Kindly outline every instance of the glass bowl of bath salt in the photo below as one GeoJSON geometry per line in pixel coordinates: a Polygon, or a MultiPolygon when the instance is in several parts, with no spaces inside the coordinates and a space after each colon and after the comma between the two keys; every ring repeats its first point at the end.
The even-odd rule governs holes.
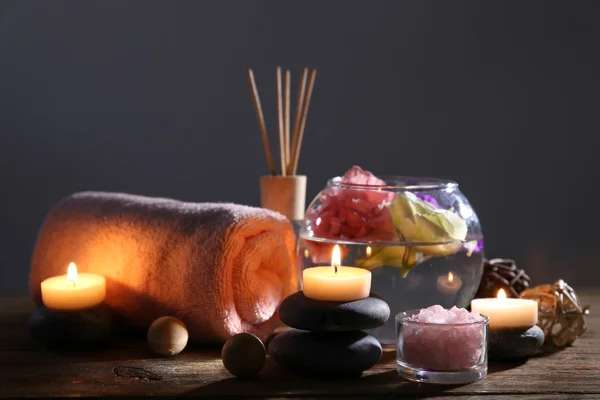
{"type": "Polygon", "coordinates": [[[426,383],[451,384],[462,384],[482,380],[487,374],[487,339],[489,327],[489,318],[476,312],[470,312],[463,308],[452,307],[449,311],[438,305],[424,309],[407,311],[398,314],[395,319],[397,338],[397,371],[400,376],[412,381],[426,383]]]}
{"type": "MultiPolygon", "coordinates": [[[[308,207],[299,235],[298,259],[302,268],[331,265],[333,247],[339,245],[342,258],[342,265],[366,269],[371,272],[371,292],[387,302],[393,315],[405,310],[417,309],[440,303],[445,308],[468,306],[479,286],[483,270],[484,251],[482,229],[475,211],[456,183],[444,179],[375,175],[356,166],[341,176],[330,179],[308,207]]],[[[395,322],[390,318],[385,324],[367,332],[379,340],[386,351],[395,350],[395,322]]]]}

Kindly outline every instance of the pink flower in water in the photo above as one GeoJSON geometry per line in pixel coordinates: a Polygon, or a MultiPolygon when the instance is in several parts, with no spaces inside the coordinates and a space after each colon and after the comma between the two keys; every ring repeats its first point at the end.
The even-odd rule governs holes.
{"type": "MultiPolygon", "coordinates": [[[[396,239],[396,232],[387,205],[394,199],[394,193],[384,190],[385,182],[375,176],[371,172],[362,170],[359,166],[354,166],[336,183],[322,192],[320,198],[321,203],[318,208],[310,210],[307,214],[307,218],[310,222],[315,237],[319,238],[349,240],[366,242],[373,241],[387,241],[396,239]]],[[[330,246],[326,246],[319,253],[329,252],[330,257],[330,246]]]]}

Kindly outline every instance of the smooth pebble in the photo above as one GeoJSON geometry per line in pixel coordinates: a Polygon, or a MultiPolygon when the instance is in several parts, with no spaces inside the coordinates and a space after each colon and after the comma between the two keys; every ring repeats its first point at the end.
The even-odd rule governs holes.
{"type": "Polygon", "coordinates": [[[354,301],[344,302],[321,301],[308,298],[300,291],[286,298],[282,303],[279,310],[279,315],[282,322],[291,327],[304,330],[319,332],[331,331],[335,332],[372,329],[381,326],[389,319],[390,309],[387,303],[383,300],[374,296],[354,301]]]}
{"type": "Polygon", "coordinates": [[[45,343],[51,347],[62,347],[66,348],[83,347],[87,348],[93,344],[102,344],[106,343],[110,340],[112,331],[112,314],[108,307],[102,305],[88,309],[73,311],[56,311],[43,307],[38,308],[30,315],[28,323],[31,334],[37,339],[45,343]]]}
{"type": "Polygon", "coordinates": [[[373,337],[361,331],[341,332],[336,333],[328,332],[310,332],[298,330],[291,330],[282,333],[273,338],[269,346],[269,355],[276,361],[292,370],[311,375],[318,375],[325,377],[340,375],[356,375],[374,366],[381,359],[382,351],[380,343],[373,337]]]}
{"type": "Polygon", "coordinates": [[[489,339],[488,354],[490,359],[512,359],[528,357],[539,352],[544,342],[545,338],[543,330],[537,326],[525,329],[505,329],[491,330],[489,334],[489,339]]]}

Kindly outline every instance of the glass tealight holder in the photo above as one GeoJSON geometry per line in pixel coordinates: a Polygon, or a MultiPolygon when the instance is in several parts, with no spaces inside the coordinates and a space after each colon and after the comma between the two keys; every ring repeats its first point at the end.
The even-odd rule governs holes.
{"type": "Polygon", "coordinates": [[[457,324],[429,323],[419,322],[410,320],[413,315],[418,314],[420,310],[412,310],[397,314],[395,319],[396,325],[397,353],[397,371],[400,376],[414,382],[441,384],[461,384],[473,382],[483,379],[487,375],[488,359],[487,339],[489,328],[489,318],[482,315],[483,320],[475,322],[457,324]]]}

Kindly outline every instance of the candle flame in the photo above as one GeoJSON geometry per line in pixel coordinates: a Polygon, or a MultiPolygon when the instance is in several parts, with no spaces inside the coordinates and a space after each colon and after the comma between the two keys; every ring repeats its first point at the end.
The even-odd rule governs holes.
{"type": "Polygon", "coordinates": [[[449,272],[448,275],[448,280],[451,284],[453,282],[454,278],[453,274],[451,273],[453,272],[449,272]]]}
{"type": "Polygon", "coordinates": [[[339,268],[341,264],[341,254],[339,245],[336,244],[333,249],[332,256],[332,267],[334,271],[334,273],[337,273],[339,268]]]}
{"type": "Polygon", "coordinates": [[[369,257],[371,256],[372,252],[372,250],[370,246],[367,246],[366,251],[366,256],[369,257]]]}
{"type": "Polygon", "coordinates": [[[498,292],[497,297],[499,299],[506,299],[507,297],[505,292],[504,289],[500,289],[498,292]]]}
{"type": "Polygon", "coordinates": [[[71,262],[68,267],[67,276],[67,281],[74,285],[77,283],[78,275],[76,264],[73,262],[71,262]]]}

